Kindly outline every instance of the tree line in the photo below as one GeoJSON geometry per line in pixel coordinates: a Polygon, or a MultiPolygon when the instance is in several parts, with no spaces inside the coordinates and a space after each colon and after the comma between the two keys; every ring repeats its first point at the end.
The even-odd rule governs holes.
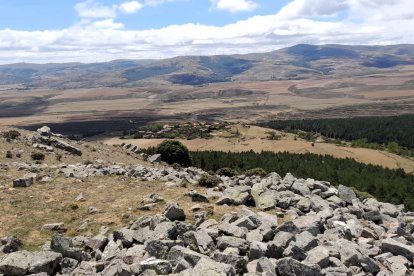
{"type": "Polygon", "coordinates": [[[381,145],[392,152],[414,156],[414,115],[401,115],[399,116],[360,117],[354,118],[341,118],[319,119],[289,120],[277,120],[261,123],[261,126],[289,132],[304,131],[314,133],[318,133],[326,137],[333,139],[340,139],[350,141],[357,141],[360,146],[372,147],[373,143],[381,145]]]}
{"type": "Polygon", "coordinates": [[[378,166],[359,163],[352,159],[340,159],[329,156],[325,156],[313,154],[296,154],[284,152],[278,153],[265,151],[258,153],[251,151],[238,153],[213,151],[198,151],[196,152],[191,152],[192,161],[195,166],[201,168],[206,171],[211,171],[215,172],[219,169],[228,167],[236,170],[242,173],[250,169],[261,168],[267,172],[276,172],[283,176],[289,172],[295,176],[301,178],[312,178],[320,180],[328,181],[335,185],[341,184],[353,187],[360,191],[365,192],[377,198],[378,200],[395,204],[404,204],[408,210],[414,210],[414,176],[406,173],[401,169],[389,169],[378,166]]]}

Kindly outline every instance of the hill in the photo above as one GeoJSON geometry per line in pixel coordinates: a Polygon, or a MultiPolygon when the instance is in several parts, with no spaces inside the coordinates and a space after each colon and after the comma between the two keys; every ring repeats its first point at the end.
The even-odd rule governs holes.
{"type": "MultiPolygon", "coordinates": [[[[212,275],[226,275],[263,274],[276,275],[389,274],[413,274],[414,247],[412,238],[414,216],[401,205],[380,202],[369,195],[342,185],[335,186],[328,182],[309,178],[298,178],[287,172],[284,177],[275,172],[264,174],[257,169],[243,175],[230,175],[232,171],[228,169],[209,174],[195,167],[182,168],[158,162],[160,156],[150,156],[146,162],[144,155],[128,144],[118,148],[97,143],[70,140],[44,127],[35,132],[2,129],[0,147],[5,155],[1,156],[0,238],[0,273],[5,275],[56,274],[83,275],[212,275]]],[[[309,160],[296,156],[292,163],[305,165],[309,160]]],[[[225,153],[213,162],[224,162],[225,153]]],[[[404,173],[400,171],[394,178],[404,178],[404,173]]],[[[211,159],[215,153],[208,153],[204,157],[211,159]]]]}
{"type": "Polygon", "coordinates": [[[300,80],[314,77],[329,76],[336,77],[369,75],[384,70],[397,67],[414,65],[414,45],[376,46],[310,45],[302,44],[268,53],[258,54],[218,56],[195,56],[179,57],[163,60],[122,60],[103,63],[83,64],[76,63],[66,64],[13,64],[0,66],[0,85],[19,85],[22,89],[45,88],[61,89],[76,88],[87,88],[104,86],[113,87],[129,87],[149,82],[165,82],[173,84],[192,85],[202,85],[210,83],[236,81],[300,80]]]}

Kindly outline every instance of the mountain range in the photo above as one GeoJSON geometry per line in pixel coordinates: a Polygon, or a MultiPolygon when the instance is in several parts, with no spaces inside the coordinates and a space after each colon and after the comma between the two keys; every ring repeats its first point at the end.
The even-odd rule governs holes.
{"type": "Polygon", "coordinates": [[[383,71],[388,71],[400,66],[414,65],[414,45],[368,46],[324,45],[319,46],[303,44],[278,50],[272,52],[240,55],[192,56],[186,56],[160,60],[117,60],[109,62],[85,64],[81,63],[41,64],[18,63],[0,66],[0,85],[16,85],[22,90],[39,88],[58,89],[104,87],[127,87],[144,86],[150,83],[177,84],[182,85],[205,85],[209,83],[228,82],[239,82],[281,80],[297,80],[330,76],[334,77],[359,76],[365,76],[383,71]]]}

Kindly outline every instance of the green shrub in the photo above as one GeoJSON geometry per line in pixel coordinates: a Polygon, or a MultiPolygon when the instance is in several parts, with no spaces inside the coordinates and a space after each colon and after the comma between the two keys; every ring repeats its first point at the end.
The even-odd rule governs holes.
{"type": "Polygon", "coordinates": [[[175,163],[179,164],[183,166],[191,166],[192,162],[191,158],[189,154],[188,148],[184,146],[181,142],[174,140],[166,140],[161,143],[157,148],[157,153],[161,154],[161,160],[168,163],[170,165],[175,163]]]}
{"type": "Polygon", "coordinates": [[[11,139],[13,140],[20,136],[21,136],[20,132],[19,132],[15,130],[9,130],[11,131],[6,131],[2,133],[3,137],[7,139],[11,139]]]}
{"type": "Polygon", "coordinates": [[[199,181],[199,185],[203,187],[210,188],[212,188],[218,185],[221,181],[218,177],[207,174],[203,174],[200,179],[199,181]]]}
{"type": "Polygon", "coordinates": [[[31,155],[32,160],[39,161],[41,161],[45,159],[45,154],[40,152],[33,152],[31,155]]]}
{"type": "Polygon", "coordinates": [[[247,176],[251,176],[255,175],[263,177],[267,175],[267,173],[264,169],[260,168],[252,168],[254,169],[250,169],[246,171],[245,170],[245,175],[247,176]]]}
{"type": "Polygon", "coordinates": [[[238,175],[238,172],[235,170],[231,168],[226,167],[224,168],[218,169],[216,172],[217,176],[218,175],[224,176],[231,177],[238,175]]]}

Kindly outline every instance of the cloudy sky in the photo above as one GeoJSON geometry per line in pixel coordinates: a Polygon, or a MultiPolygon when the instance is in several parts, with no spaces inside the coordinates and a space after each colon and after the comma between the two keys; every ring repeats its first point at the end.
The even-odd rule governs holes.
{"type": "Polygon", "coordinates": [[[51,62],[97,62],[118,59],[138,59],[171,57],[181,55],[202,55],[265,52],[301,43],[320,44],[332,43],[378,45],[408,43],[414,43],[414,0],[164,0],[5,0],[0,0],[0,64],[20,62],[46,63],[51,62]]]}

